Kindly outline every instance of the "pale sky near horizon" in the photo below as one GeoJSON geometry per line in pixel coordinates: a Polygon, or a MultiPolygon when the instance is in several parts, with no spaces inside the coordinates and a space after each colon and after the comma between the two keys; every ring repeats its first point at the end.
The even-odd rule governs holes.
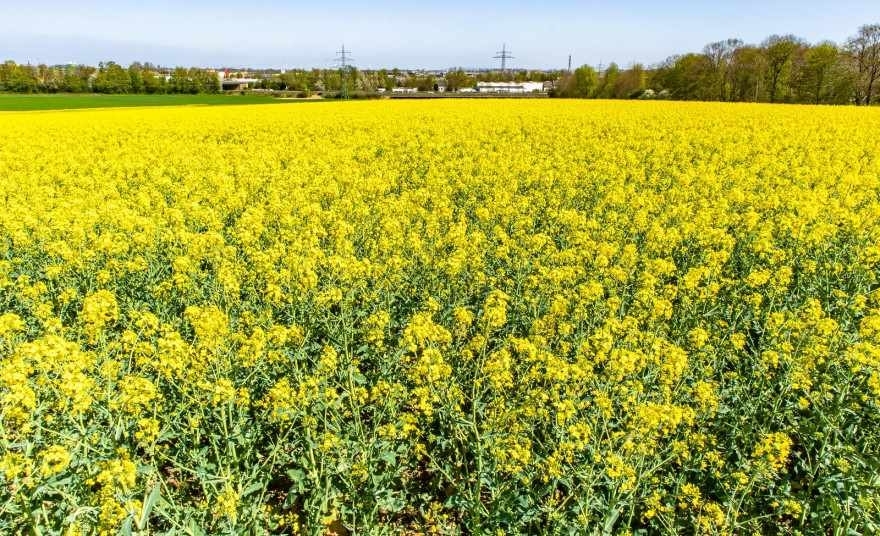
{"type": "Polygon", "coordinates": [[[571,53],[574,65],[616,62],[624,66],[636,62],[654,64],[673,54],[702,50],[704,44],[734,36],[755,44],[770,35],[792,33],[813,42],[828,40],[842,42],[863,24],[880,22],[880,0],[790,1],[689,2],[672,0],[614,2],[447,0],[436,2],[381,0],[366,2],[339,0],[327,8],[319,3],[272,0],[214,0],[137,2],[126,0],[49,0],[28,3],[17,0],[0,0],[0,58],[33,63],[80,63],[148,61],[164,65],[280,67],[330,67],[342,42],[352,51],[357,67],[496,67],[499,62],[491,58],[505,42],[515,57],[508,66],[527,68],[562,68],[571,53]]]}

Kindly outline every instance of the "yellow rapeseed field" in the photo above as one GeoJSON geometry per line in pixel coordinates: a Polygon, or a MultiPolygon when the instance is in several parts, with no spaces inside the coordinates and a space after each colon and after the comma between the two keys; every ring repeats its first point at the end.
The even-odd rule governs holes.
{"type": "Polygon", "coordinates": [[[723,104],[499,100],[193,107],[0,114],[0,532],[7,534],[655,534],[872,534],[880,525],[880,109],[723,104]]]}

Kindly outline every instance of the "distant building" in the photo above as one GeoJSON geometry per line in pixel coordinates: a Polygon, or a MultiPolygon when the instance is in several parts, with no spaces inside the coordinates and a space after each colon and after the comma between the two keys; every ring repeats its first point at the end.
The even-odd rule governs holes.
{"type": "Polygon", "coordinates": [[[417,88],[409,87],[396,87],[392,88],[392,93],[415,93],[417,92],[417,88]]]}
{"type": "Polygon", "coordinates": [[[521,93],[544,92],[544,82],[478,82],[476,88],[478,92],[485,93],[521,93]]]}
{"type": "Polygon", "coordinates": [[[221,86],[224,91],[231,91],[252,89],[258,85],[261,80],[254,78],[221,78],[221,86]]]}

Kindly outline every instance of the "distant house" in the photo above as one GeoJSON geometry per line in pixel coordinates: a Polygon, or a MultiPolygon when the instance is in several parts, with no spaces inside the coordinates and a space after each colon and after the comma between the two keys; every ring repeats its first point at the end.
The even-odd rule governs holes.
{"type": "Polygon", "coordinates": [[[233,91],[251,89],[257,86],[261,80],[254,78],[223,78],[221,81],[221,86],[224,91],[233,91]]]}
{"type": "Polygon", "coordinates": [[[477,91],[483,93],[521,93],[544,92],[544,82],[477,82],[477,91]]]}
{"type": "Polygon", "coordinates": [[[392,88],[392,93],[415,93],[417,92],[417,88],[409,87],[396,87],[392,88]]]}

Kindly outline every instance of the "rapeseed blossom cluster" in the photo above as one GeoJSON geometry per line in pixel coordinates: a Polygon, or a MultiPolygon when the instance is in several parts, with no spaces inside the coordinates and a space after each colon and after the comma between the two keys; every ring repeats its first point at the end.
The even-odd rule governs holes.
{"type": "Polygon", "coordinates": [[[880,208],[880,110],[758,105],[490,100],[140,109],[0,114],[0,522],[1,533],[484,534],[752,534],[877,533],[880,527],[880,208]]]}

